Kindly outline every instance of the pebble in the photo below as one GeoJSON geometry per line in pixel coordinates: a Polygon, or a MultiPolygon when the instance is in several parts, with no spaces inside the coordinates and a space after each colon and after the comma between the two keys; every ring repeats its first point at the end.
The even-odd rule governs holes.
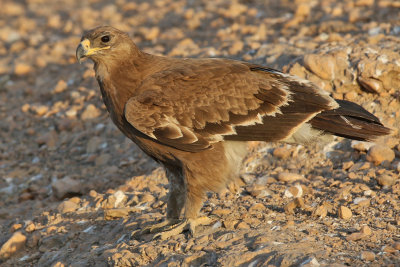
{"type": "Polygon", "coordinates": [[[92,119],[96,118],[100,116],[101,112],[97,107],[92,104],[89,104],[85,109],[81,115],[81,119],[85,120],[92,119]]]}
{"type": "Polygon", "coordinates": [[[303,194],[303,190],[301,185],[300,184],[296,184],[296,185],[289,188],[285,190],[284,195],[285,197],[289,198],[293,197],[297,198],[302,196],[303,194]]]}
{"type": "Polygon", "coordinates": [[[372,147],[374,145],[373,143],[360,141],[352,140],[351,143],[351,147],[356,150],[359,151],[363,152],[364,151],[368,151],[370,147],[372,147]]]}
{"type": "Polygon", "coordinates": [[[327,209],[326,205],[323,204],[318,206],[313,210],[312,214],[313,216],[322,218],[326,217],[327,213],[328,213],[328,209],[327,209]]]}
{"type": "Polygon", "coordinates": [[[367,92],[372,93],[378,94],[383,91],[383,87],[382,82],[376,79],[370,78],[358,77],[358,81],[361,86],[362,89],[367,92]]]}
{"type": "Polygon", "coordinates": [[[82,186],[81,182],[77,180],[73,179],[68,176],[66,176],[65,178],[59,179],[52,183],[52,189],[54,194],[58,199],[62,199],[69,195],[73,194],[77,194],[80,193],[82,186]]]}
{"type": "Polygon", "coordinates": [[[339,218],[346,220],[350,219],[352,217],[352,213],[350,209],[344,206],[340,206],[338,210],[338,214],[339,218]]]}
{"type": "Polygon", "coordinates": [[[390,148],[386,146],[382,145],[375,145],[371,147],[370,148],[366,157],[367,160],[377,165],[381,164],[384,161],[392,162],[395,157],[395,152],[390,148]]]}
{"type": "Polygon", "coordinates": [[[25,244],[27,239],[26,236],[19,231],[17,231],[1,246],[0,251],[0,259],[6,259],[10,257],[15,253],[19,251],[23,248],[25,244]]]}
{"type": "Polygon", "coordinates": [[[304,63],[305,67],[315,74],[321,78],[325,80],[333,80],[335,76],[335,61],[333,56],[329,55],[323,56],[313,54],[309,54],[304,57],[304,63]]]}
{"type": "Polygon", "coordinates": [[[281,159],[285,159],[289,157],[291,153],[291,151],[284,147],[277,147],[279,148],[275,148],[273,152],[273,156],[278,158],[281,159]]]}
{"type": "Polygon", "coordinates": [[[395,184],[397,179],[395,176],[388,175],[386,174],[382,174],[377,177],[378,184],[382,186],[391,186],[395,184]]]}
{"type": "Polygon", "coordinates": [[[15,65],[14,72],[15,74],[21,76],[25,75],[31,72],[32,71],[32,67],[29,65],[25,63],[18,63],[15,65]]]}
{"type": "Polygon", "coordinates": [[[68,86],[66,82],[63,80],[59,80],[53,90],[53,93],[60,93],[66,90],[68,86]]]}
{"type": "Polygon", "coordinates": [[[374,261],[375,259],[375,253],[370,251],[364,251],[360,254],[362,255],[360,256],[362,260],[369,261],[374,261]]]}
{"type": "Polygon", "coordinates": [[[66,200],[64,201],[58,205],[57,209],[60,213],[64,214],[65,213],[72,212],[76,211],[79,207],[79,205],[78,204],[74,202],[69,200],[66,200]]]}
{"type": "Polygon", "coordinates": [[[305,178],[301,175],[296,173],[294,173],[283,172],[278,175],[278,180],[282,182],[290,183],[295,182],[295,181],[304,179],[305,178]]]}

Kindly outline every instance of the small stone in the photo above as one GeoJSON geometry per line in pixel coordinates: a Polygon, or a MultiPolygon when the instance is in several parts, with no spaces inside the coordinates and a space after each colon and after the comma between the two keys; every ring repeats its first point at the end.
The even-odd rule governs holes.
{"type": "Polygon", "coordinates": [[[366,235],[360,232],[355,232],[357,233],[353,233],[347,236],[346,239],[348,241],[357,241],[365,237],[366,237],[366,235]]]}
{"type": "Polygon", "coordinates": [[[381,81],[371,78],[358,77],[358,81],[361,86],[362,89],[367,92],[372,93],[378,94],[383,91],[383,86],[381,81]]]}
{"type": "Polygon", "coordinates": [[[44,115],[48,112],[49,108],[47,106],[43,105],[38,105],[36,106],[32,106],[31,109],[32,110],[39,116],[43,116],[44,115]]]}
{"type": "Polygon", "coordinates": [[[335,76],[335,60],[333,56],[332,55],[328,55],[324,56],[312,54],[309,54],[304,57],[304,66],[319,77],[325,80],[333,80],[335,76]]]}
{"type": "Polygon", "coordinates": [[[17,252],[23,248],[26,242],[27,237],[20,232],[21,231],[17,231],[1,246],[0,251],[0,259],[6,259],[12,256],[13,254],[17,252]]]}
{"type": "Polygon", "coordinates": [[[361,254],[361,259],[367,261],[374,261],[375,259],[375,253],[374,253],[370,251],[363,251],[361,254]]]}
{"type": "Polygon", "coordinates": [[[254,185],[246,187],[246,189],[253,197],[262,198],[269,196],[273,194],[272,192],[267,186],[259,184],[254,184],[254,185]]]}
{"type": "Polygon", "coordinates": [[[397,179],[396,178],[396,177],[385,174],[381,174],[383,175],[379,175],[379,177],[377,177],[378,184],[382,186],[391,186],[395,184],[397,179]]]}
{"type": "Polygon", "coordinates": [[[97,107],[92,104],[89,104],[86,108],[81,115],[81,119],[85,120],[97,118],[99,115],[100,117],[101,112],[97,107]]]}
{"type": "Polygon", "coordinates": [[[31,72],[32,71],[32,67],[29,65],[25,63],[17,63],[14,69],[14,72],[15,74],[20,76],[25,75],[31,72]]]}
{"type": "Polygon", "coordinates": [[[72,212],[76,211],[79,207],[79,205],[69,200],[66,200],[59,204],[59,206],[57,208],[58,211],[63,214],[65,213],[72,212]]]}
{"type": "Polygon", "coordinates": [[[298,180],[302,180],[303,178],[303,176],[299,174],[293,173],[283,172],[278,175],[278,180],[282,182],[285,182],[290,183],[294,182],[298,180]]]}
{"type": "Polygon", "coordinates": [[[32,222],[31,222],[25,227],[25,231],[29,233],[35,231],[36,229],[36,227],[34,223],[32,222]]]}
{"type": "Polygon", "coordinates": [[[310,14],[311,10],[311,5],[307,3],[303,3],[299,5],[298,6],[296,10],[295,15],[295,16],[300,17],[306,17],[310,14]]]}
{"type": "Polygon", "coordinates": [[[231,55],[235,55],[239,53],[243,50],[244,44],[242,41],[235,41],[231,47],[229,48],[229,52],[231,55]]]}
{"type": "Polygon", "coordinates": [[[273,156],[278,158],[281,159],[285,159],[289,157],[291,153],[292,152],[284,147],[277,147],[279,148],[275,148],[273,152],[273,156]]]}
{"type": "Polygon", "coordinates": [[[350,219],[352,217],[352,213],[350,209],[344,206],[340,206],[338,212],[339,219],[340,218],[346,220],[350,219]]]}
{"type": "Polygon", "coordinates": [[[265,204],[264,206],[262,203],[257,203],[253,205],[249,208],[249,212],[263,211],[266,210],[265,204]]]}
{"type": "Polygon", "coordinates": [[[327,207],[323,204],[318,206],[313,210],[313,211],[312,215],[316,217],[318,217],[322,218],[326,217],[326,216],[328,212],[327,207]]]}
{"type": "Polygon", "coordinates": [[[368,236],[372,234],[372,230],[366,225],[364,225],[363,227],[362,225],[360,232],[367,236],[368,236]]]}
{"type": "Polygon", "coordinates": [[[289,198],[293,197],[297,198],[302,196],[303,192],[303,190],[300,184],[296,184],[296,185],[289,188],[285,190],[284,195],[284,196],[289,198]]]}
{"type": "Polygon", "coordinates": [[[60,93],[66,90],[67,88],[67,83],[63,80],[59,80],[55,87],[54,86],[53,93],[60,93]]]}
{"type": "Polygon", "coordinates": [[[124,208],[120,208],[106,209],[104,211],[104,218],[107,220],[112,220],[114,219],[127,217],[129,214],[129,213],[133,211],[132,208],[126,207],[122,207],[124,208]]]}
{"type": "Polygon", "coordinates": [[[373,145],[368,151],[368,153],[366,157],[367,160],[374,163],[375,165],[379,165],[380,164],[384,161],[392,162],[395,157],[395,154],[393,150],[386,146],[382,145],[373,145]]]}
{"type": "Polygon", "coordinates": [[[374,145],[373,143],[358,141],[353,140],[351,143],[351,147],[356,150],[359,151],[363,152],[368,150],[368,149],[374,145]]]}
{"type": "Polygon", "coordinates": [[[236,229],[250,229],[250,226],[245,222],[241,222],[236,225],[236,229]]]}
{"type": "Polygon", "coordinates": [[[72,195],[80,193],[80,192],[82,185],[80,182],[67,176],[63,178],[58,180],[52,183],[52,189],[54,194],[58,199],[62,199],[68,196],[68,195],[72,195]]]}
{"type": "Polygon", "coordinates": [[[17,224],[13,224],[10,229],[11,232],[14,232],[22,228],[22,224],[18,223],[17,224]]]}
{"type": "Polygon", "coordinates": [[[347,161],[349,162],[344,162],[342,168],[343,170],[347,170],[353,166],[354,164],[354,162],[352,161],[347,161]]]}
{"type": "Polygon", "coordinates": [[[390,253],[394,253],[398,252],[398,250],[391,246],[384,246],[383,251],[383,252],[390,253]]]}

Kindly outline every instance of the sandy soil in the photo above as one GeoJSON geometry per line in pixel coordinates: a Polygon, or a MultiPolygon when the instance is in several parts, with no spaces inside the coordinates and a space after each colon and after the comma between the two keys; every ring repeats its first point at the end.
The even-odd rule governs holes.
{"type": "Polygon", "coordinates": [[[79,1],[19,0],[1,0],[0,16],[0,266],[314,266],[400,266],[400,54],[400,2],[396,0],[269,0],[217,1],[163,0],[135,1],[117,0],[115,4],[104,0],[79,1]],[[131,235],[142,228],[163,220],[166,208],[167,181],[161,168],[142,153],[113,126],[102,103],[91,63],[76,64],[75,50],[83,31],[102,24],[112,25],[128,32],[139,46],[148,52],[178,57],[228,57],[268,65],[313,81],[340,99],[348,99],[362,105],[395,131],[393,135],[379,140],[375,144],[354,142],[339,138],[329,143],[301,146],[253,142],[238,181],[219,194],[210,194],[201,212],[215,219],[212,225],[199,228],[194,238],[185,232],[167,240],[152,240],[152,235],[131,235]]]}

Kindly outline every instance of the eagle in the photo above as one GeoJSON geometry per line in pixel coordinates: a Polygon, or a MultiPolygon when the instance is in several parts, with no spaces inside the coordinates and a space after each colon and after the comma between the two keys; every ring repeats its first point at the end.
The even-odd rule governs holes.
{"type": "Polygon", "coordinates": [[[110,26],[100,26],[84,33],[76,51],[76,56],[78,61],[88,58],[94,62],[95,76],[98,82],[104,103],[114,124],[143,151],[165,168],[169,184],[166,220],[143,229],[142,233],[152,233],[156,237],[165,239],[189,229],[193,234],[197,225],[210,224],[210,219],[199,214],[208,191],[217,192],[238,176],[241,163],[246,154],[248,141],[304,143],[315,142],[325,135],[334,135],[357,140],[371,140],[390,133],[390,129],[383,126],[379,119],[357,104],[348,101],[334,99],[328,93],[309,81],[263,66],[236,60],[217,58],[174,58],[154,55],[141,51],[130,38],[128,34],[110,26]]]}

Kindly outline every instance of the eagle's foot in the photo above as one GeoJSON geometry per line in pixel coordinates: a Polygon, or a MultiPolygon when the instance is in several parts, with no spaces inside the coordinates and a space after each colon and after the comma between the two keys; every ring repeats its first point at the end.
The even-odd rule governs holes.
{"type": "Polygon", "coordinates": [[[213,220],[209,218],[204,216],[205,217],[201,217],[194,219],[186,219],[176,224],[167,226],[156,234],[154,235],[153,239],[159,238],[162,240],[168,239],[169,237],[180,234],[181,233],[186,230],[189,230],[191,235],[194,236],[195,234],[195,228],[199,225],[206,225],[210,224],[213,220]]]}
{"type": "Polygon", "coordinates": [[[141,234],[145,234],[158,233],[170,228],[171,227],[179,223],[181,221],[178,219],[168,219],[156,224],[148,226],[142,229],[141,234]]]}

